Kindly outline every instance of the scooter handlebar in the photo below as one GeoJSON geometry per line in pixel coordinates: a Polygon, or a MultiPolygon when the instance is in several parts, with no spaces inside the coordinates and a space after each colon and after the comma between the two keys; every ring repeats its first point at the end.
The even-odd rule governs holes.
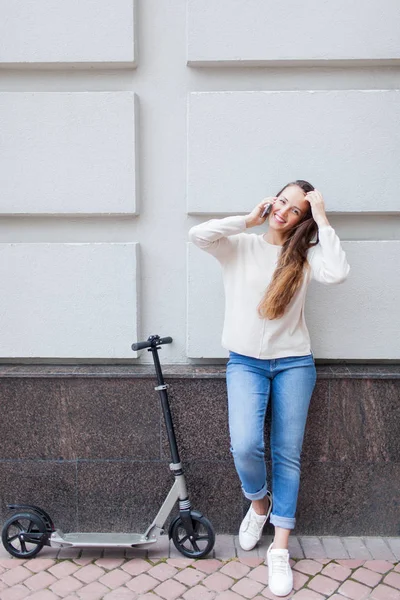
{"type": "Polygon", "coordinates": [[[143,349],[153,347],[164,344],[172,343],[173,340],[172,337],[167,337],[161,338],[157,335],[149,336],[148,340],[141,342],[133,343],[131,347],[133,351],[137,351],[143,349]]]}

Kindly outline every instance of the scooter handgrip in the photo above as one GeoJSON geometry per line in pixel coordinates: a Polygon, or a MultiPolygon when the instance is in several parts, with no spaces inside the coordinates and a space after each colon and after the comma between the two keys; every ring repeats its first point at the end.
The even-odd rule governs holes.
{"type": "Polygon", "coordinates": [[[133,343],[131,347],[133,351],[137,351],[146,348],[150,348],[151,346],[172,343],[173,339],[170,336],[162,338],[158,338],[158,340],[154,335],[152,339],[141,342],[133,343]]]}
{"type": "Polygon", "coordinates": [[[133,343],[131,347],[133,351],[137,351],[145,348],[149,348],[151,345],[152,344],[148,341],[143,341],[145,342],[141,342],[133,343]]]}

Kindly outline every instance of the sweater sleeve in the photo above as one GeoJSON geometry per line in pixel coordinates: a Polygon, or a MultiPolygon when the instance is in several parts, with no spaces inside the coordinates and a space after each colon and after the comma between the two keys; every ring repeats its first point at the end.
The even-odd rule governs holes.
{"type": "Polygon", "coordinates": [[[332,226],[324,226],[319,229],[319,243],[314,247],[309,249],[307,259],[311,268],[311,278],[328,285],[341,283],[346,279],[350,271],[350,267],[347,260],[339,238],[332,226]]]}
{"type": "Polygon", "coordinates": [[[213,219],[192,227],[189,231],[189,240],[201,249],[213,255],[222,263],[226,261],[235,254],[237,246],[237,238],[229,238],[229,236],[243,232],[246,228],[245,216],[230,216],[220,219],[213,219]]]}

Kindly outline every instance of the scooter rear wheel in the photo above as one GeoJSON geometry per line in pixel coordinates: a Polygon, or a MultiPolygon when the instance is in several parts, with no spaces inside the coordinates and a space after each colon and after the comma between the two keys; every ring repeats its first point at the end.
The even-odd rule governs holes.
{"type": "Polygon", "coordinates": [[[192,520],[194,534],[191,540],[181,517],[177,517],[171,525],[170,535],[177,550],[185,556],[191,558],[201,558],[205,556],[211,551],[214,546],[215,540],[214,530],[209,520],[199,513],[191,512],[190,516],[192,520]]]}
{"type": "Polygon", "coordinates": [[[38,514],[26,512],[27,513],[17,513],[11,516],[5,523],[2,530],[2,542],[6,551],[18,558],[31,558],[38,554],[44,545],[44,541],[34,542],[21,540],[21,534],[28,533],[46,533],[46,525],[38,514]]]}

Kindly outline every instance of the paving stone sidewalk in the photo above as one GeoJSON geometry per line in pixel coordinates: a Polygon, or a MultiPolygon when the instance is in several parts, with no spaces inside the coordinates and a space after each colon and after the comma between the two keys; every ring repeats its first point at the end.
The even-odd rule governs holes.
{"type": "MultiPolygon", "coordinates": [[[[19,600],[25,598],[32,600],[101,600],[256,600],[278,600],[268,589],[268,567],[264,564],[266,550],[272,538],[264,536],[259,546],[250,552],[243,552],[238,545],[237,536],[218,535],[212,557],[200,560],[184,559],[165,537],[156,545],[147,549],[114,550],[106,549],[57,549],[45,547],[36,558],[25,560],[11,558],[0,545],[0,600],[19,600]]],[[[362,537],[328,537],[290,536],[291,563],[294,576],[294,590],[285,599],[302,600],[365,600],[400,600],[400,538],[362,537]]]]}

